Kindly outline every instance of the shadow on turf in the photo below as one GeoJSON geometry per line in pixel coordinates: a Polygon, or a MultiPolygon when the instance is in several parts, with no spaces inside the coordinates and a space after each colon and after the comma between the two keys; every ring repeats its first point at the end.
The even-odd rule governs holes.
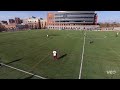
{"type": "Polygon", "coordinates": [[[21,59],[17,59],[7,63],[5,64],[9,64],[20,61],[24,58],[19,58],[21,59]]]}
{"type": "Polygon", "coordinates": [[[65,54],[61,56],[57,59],[61,59],[65,57],[66,56],[68,55],[66,54],[65,54]]]}

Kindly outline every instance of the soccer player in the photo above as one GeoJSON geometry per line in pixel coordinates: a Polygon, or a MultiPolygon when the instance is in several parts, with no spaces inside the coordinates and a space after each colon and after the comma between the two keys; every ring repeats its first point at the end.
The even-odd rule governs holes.
{"type": "Polygon", "coordinates": [[[94,42],[92,41],[91,39],[90,44],[94,42]]]}
{"type": "Polygon", "coordinates": [[[49,37],[48,34],[47,37],[49,37]]]}
{"type": "Polygon", "coordinates": [[[119,34],[117,31],[116,37],[118,37],[118,33],[119,34]]]}
{"type": "Polygon", "coordinates": [[[55,49],[53,52],[53,56],[54,60],[55,60],[59,59],[57,57],[57,51],[55,49]]]}

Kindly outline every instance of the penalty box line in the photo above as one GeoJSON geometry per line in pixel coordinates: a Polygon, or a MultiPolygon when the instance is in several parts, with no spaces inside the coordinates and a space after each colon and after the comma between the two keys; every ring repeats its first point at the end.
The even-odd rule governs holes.
{"type": "Polygon", "coordinates": [[[81,61],[80,70],[79,75],[79,79],[81,79],[82,69],[83,62],[84,54],[85,41],[86,35],[86,31],[84,34],[84,40],[83,45],[83,49],[81,61]]]}
{"type": "Polygon", "coordinates": [[[24,70],[19,69],[9,65],[2,63],[0,63],[2,65],[9,68],[22,72],[27,74],[32,75],[41,79],[48,79],[41,76],[34,74],[24,70]]]}

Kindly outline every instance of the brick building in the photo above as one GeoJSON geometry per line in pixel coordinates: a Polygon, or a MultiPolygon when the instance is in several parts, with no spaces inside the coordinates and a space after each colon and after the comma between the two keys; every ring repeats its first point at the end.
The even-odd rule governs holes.
{"type": "Polygon", "coordinates": [[[96,11],[57,11],[59,12],[51,13],[52,12],[48,13],[47,18],[47,28],[50,29],[73,29],[77,30],[82,29],[85,27],[89,29],[90,28],[96,28],[100,26],[98,24],[97,26],[97,21],[98,17],[96,13],[94,12],[96,11]]]}
{"type": "Polygon", "coordinates": [[[15,23],[17,24],[21,24],[22,22],[20,18],[16,17],[15,18],[15,23]]]}
{"type": "Polygon", "coordinates": [[[9,24],[11,24],[15,23],[15,20],[13,19],[9,19],[9,24]]]}
{"type": "Polygon", "coordinates": [[[15,30],[16,29],[16,25],[14,24],[7,24],[9,25],[4,25],[7,29],[7,31],[15,30]]]}

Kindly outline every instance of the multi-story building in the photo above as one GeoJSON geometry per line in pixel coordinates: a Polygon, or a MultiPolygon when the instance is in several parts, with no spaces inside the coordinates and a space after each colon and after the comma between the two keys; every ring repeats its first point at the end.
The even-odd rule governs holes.
{"type": "Polygon", "coordinates": [[[27,26],[31,29],[40,29],[41,27],[40,22],[40,18],[34,17],[32,15],[32,17],[25,19],[24,19],[23,23],[29,25],[27,26]]]}
{"type": "Polygon", "coordinates": [[[17,24],[21,24],[22,23],[20,18],[16,17],[15,18],[15,23],[17,24]]]}
{"type": "Polygon", "coordinates": [[[11,24],[15,23],[15,20],[13,19],[9,19],[9,24],[11,24]]]}
{"type": "Polygon", "coordinates": [[[90,28],[94,28],[98,27],[97,22],[97,17],[98,19],[97,13],[94,12],[96,11],[57,11],[59,12],[52,13],[48,13],[47,18],[47,28],[50,29],[83,29],[85,27],[90,28]]]}
{"type": "Polygon", "coordinates": [[[8,25],[5,25],[5,26],[8,30],[9,31],[17,29],[16,28],[16,24],[14,19],[9,19],[9,21],[8,25]]]}
{"type": "Polygon", "coordinates": [[[20,20],[21,24],[23,23],[23,19],[20,20]]]}
{"type": "Polygon", "coordinates": [[[26,24],[22,24],[24,23],[20,24],[17,24],[16,26],[16,30],[25,30],[29,29],[28,25],[26,24]]]}
{"type": "Polygon", "coordinates": [[[11,30],[15,30],[16,29],[16,25],[14,24],[9,24],[7,25],[3,25],[9,30],[7,31],[11,30]]]}

